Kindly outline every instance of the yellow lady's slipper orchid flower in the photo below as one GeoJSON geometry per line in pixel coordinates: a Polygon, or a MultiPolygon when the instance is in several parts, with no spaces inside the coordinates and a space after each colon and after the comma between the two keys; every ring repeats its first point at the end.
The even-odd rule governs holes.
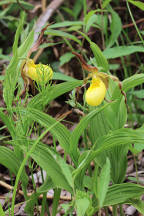
{"type": "Polygon", "coordinates": [[[90,86],[86,92],[85,99],[87,103],[88,104],[92,106],[97,106],[101,104],[105,97],[106,93],[106,87],[102,80],[98,77],[97,78],[93,78],[92,81],[91,85],[90,86]]]}
{"type": "Polygon", "coordinates": [[[22,75],[26,78],[30,78],[30,79],[35,81],[40,84],[41,83],[46,83],[50,80],[52,79],[53,75],[53,71],[51,67],[47,65],[41,64],[35,64],[33,60],[32,59],[28,59],[23,63],[22,64],[22,75]]]}
{"type": "Polygon", "coordinates": [[[92,80],[90,86],[86,92],[85,99],[88,104],[92,106],[97,106],[101,104],[105,97],[109,82],[109,78],[118,83],[121,93],[124,96],[125,100],[125,104],[127,104],[127,100],[125,92],[122,90],[122,86],[121,83],[117,77],[101,72],[98,71],[98,68],[87,64],[81,55],[75,52],[72,52],[73,54],[77,56],[81,63],[83,69],[88,71],[90,72],[87,78],[84,79],[84,84],[86,84],[88,80],[88,79],[92,78],[92,80]]]}

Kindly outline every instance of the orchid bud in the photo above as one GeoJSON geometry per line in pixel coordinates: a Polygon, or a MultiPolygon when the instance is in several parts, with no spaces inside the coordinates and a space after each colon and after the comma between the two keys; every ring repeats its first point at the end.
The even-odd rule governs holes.
{"type": "Polygon", "coordinates": [[[106,93],[106,87],[103,81],[98,77],[97,78],[93,78],[92,81],[91,85],[90,86],[86,92],[85,99],[88,105],[89,104],[91,106],[97,106],[101,104],[105,97],[106,93]]]}
{"type": "Polygon", "coordinates": [[[53,71],[51,67],[47,65],[41,64],[35,64],[33,60],[31,59],[27,59],[23,67],[22,72],[26,78],[27,77],[30,78],[32,80],[36,81],[38,83],[46,83],[50,80],[52,79],[53,75],[53,71]]]}

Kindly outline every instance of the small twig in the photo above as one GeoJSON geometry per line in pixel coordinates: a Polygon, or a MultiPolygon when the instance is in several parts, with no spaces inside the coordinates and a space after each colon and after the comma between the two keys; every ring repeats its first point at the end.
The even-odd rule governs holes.
{"type": "MultiPolygon", "coordinates": [[[[0,181],[0,185],[5,188],[9,190],[13,190],[14,187],[2,181],[0,181]]],[[[67,196],[60,196],[60,200],[69,201],[71,201],[71,197],[67,196]]],[[[52,200],[54,198],[53,195],[47,195],[47,199],[52,200]]],[[[17,191],[18,193],[19,194],[23,196],[24,196],[24,194],[22,190],[19,190],[17,191]]],[[[34,193],[27,193],[27,196],[29,197],[34,193]]],[[[43,194],[42,193],[39,197],[39,199],[42,199],[43,198],[43,194]]],[[[5,198],[7,197],[2,197],[5,198]]]]}
{"type": "MultiPolygon", "coordinates": [[[[131,27],[135,26],[134,25],[134,23],[129,23],[131,24],[126,24],[122,26],[123,29],[131,27]]],[[[144,22],[144,18],[142,18],[134,22],[137,24],[142,23],[140,22],[144,22]]]]}

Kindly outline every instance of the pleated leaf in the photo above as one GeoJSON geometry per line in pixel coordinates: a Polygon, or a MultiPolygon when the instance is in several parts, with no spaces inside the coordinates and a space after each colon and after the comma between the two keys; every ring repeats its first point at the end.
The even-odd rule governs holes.
{"type": "Polygon", "coordinates": [[[57,139],[64,150],[68,153],[69,151],[69,138],[71,135],[69,131],[66,127],[49,115],[44,113],[45,112],[40,111],[36,109],[31,108],[27,109],[21,108],[23,109],[19,109],[20,112],[24,114],[27,118],[39,123],[41,125],[47,128],[54,124],[56,125],[50,129],[51,134],[57,139]]]}
{"type": "Polygon", "coordinates": [[[138,198],[142,195],[144,194],[144,187],[137,184],[129,183],[125,183],[121,184],[117,184],[109,187],[109,189],[107,193],[106,198],[104,202],[104,206],[106,206],[118,204],[123,203],[127,203],[127,200],[131,198],[138,198]]]}
{"type": "MultiPolygon", "coordinates": [[[[78,166],[73,173],[74,177],[76,177],[80,174],[82,170],[86,170],[86,169],[90,162],[99,156],[106,151],[118,146],[125,146],[133,143],[136,145],[137,143],[143,145],[144,147],[144,129],[142,128],[135,130],[128,128],[124,128],[112,132],[101,138],[98,139],[94,147],[90,150],[84,153],[85,154],[82,161],[80,161],[78,166]]],[[[105,158],[102,154],[103,159],[102,157],[101,159],[104,163],[105,159],[105,158]],[[103,160],[104,157],[104,162],[103,160]]]]}
{"type": "MultiPolygon", "coordinates": [[[[16,176],[20,166],[20,162],[17,157],[15,153],[16,152],[14,152],[8,148],[3,146],[0,146],[0,164],[1,164],[6,167],[13,173],[16,175],[14,176],[16,176]]],[[[27,185],[28,179],[27,175],[23,172],[21,178],[21,180],[25,183],[23,184],[27,185]]]]}
{"type": "MultiPolygon", "coordinates": [[[[35,147],[35,148],[31,154],[31,156],[37,163],[41,168],[47,172],[47,174],[52,180],[55,186],[66,190],[70,192],[71,193],[73,193],[73,184],[72,175],[69,167],[63,159],[62,157],[42,143],[38,143],[35,147]]],[[[25,145],[24,145],[20,147],[25,150],[27,150],[27,146],[25,145]]],[[[29,142],[27,143],[29,147],[32,146],[32,141],[30,144],[29,142]]]]}
{"type": "Polygon", "coordinates": [[[83,84],[83,81],[81,80],[77,80],[73,81],[70,81],[48,87],[44,90],[46,91],[42,93],[40,93],[33,98],[28,105],[28,107],[37,108],[41,108],[49,103],[56,98],[65,93],[72,90],[73,89],[83,84]]]}
{"type": "Polygon", "coordinates": [[[80,153],[79,153],[77,148],[78,144],[78,141],[83,132],[89,123],[91,119],[95,117],[97,114],[101,112],[109,106],[109,104],[107,104],[98,109],[94,110],[87,115],[81,119],[77,126],[73,131],[70,138],[70,152],[71,156],[73,159],[76,164],[78,159],[80,153]]]}
{"type": "Polygon", "coordinates": [[[143,216],[144,214],[144,201],[143,200],[135,199],[129,199],[128,202],[128,204],[130,204],[136,208],[143,216]]]}

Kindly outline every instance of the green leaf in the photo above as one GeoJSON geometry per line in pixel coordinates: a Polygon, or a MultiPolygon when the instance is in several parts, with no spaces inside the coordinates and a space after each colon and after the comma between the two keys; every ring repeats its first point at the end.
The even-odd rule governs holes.
{"type": "Polygon", "coordinates": [[[136,74],[126,79],[122,82],[122,87],[123,91],[127,92],[128,90],[134,87],[143,83],[144,83],[144,74],[136,74]]]}
{"type": "Polygon", "coordinates": [[[60,57],[60,66],[64,65],[64,64],[69,62],[74,56],[75,58],[75,55],[70,52],[68,52],[66,53],[60,57]]]}
{"type": "Polygon", "coordinates": [[[6,73],[4,83],[4,90],[3,95],[4,93],[4,99],[7,106],[7,107],[11,107],[14,95],[15,86],[18,78],[19,73],[18,68],[18,52],[17,50],[18,46],[18,42],[20,34],[21,33],[24,21],[24,17],[25,15],[26,14],[22,13],[22,16],[20,20],[18,28],[15,35],[15,38],[13,46],[13,56],[8,67],[7,66],[6,73]]]}
{"type": "Polygon", "coordinates": [[[91,201],[88,194],[86,192],[77,190],[76,193],[76,200],[75,202],[77,211],[77,215],[80,216],[85,216],[86,212],[88,209],[91,203],[91,201]]]}
{"type": "Polygon", "coordinates": [[[131,3],[140,9],[144,11],[144,3],[140,1],[129,0],[127,1],[131,3]]]}
{"type": "Polygon", "coordinates": [[[69,138],[71,135],[68,129],[62,124],[47,114],[46,114],[43,112],[33,108],[28,108],[26,109],[22,108],[18,110],[27,116],[27,119],[29,119],[29,118],[37,122],[43,126],[47,128],[54,124],[56,124],[55,126],[50,129],[50,131],[54,137],[58,140],[63,149],[68,153],[69,151],[69,138]]]}
{"type": "Polygon", "coordinates": [[[77,126],[73,131],[70,138],[70,149],[71,157],[72,157],[74,161],[72,161],[76,163],[78,159],[80,153],[77,148],[78,144],[78,141],[83,132],[89,123],[92,118],[105,109],[106,109],[107,106],[109,106],[109,104],[107,104],[98,109],[94,110],[87,115],[81,119],[77,126]]]}
{"type": "Polygon", "coordinates": [[[83,25],[83,22],[81,21],[66,21],[57,23],[51,25],[47,28],[48,30],[52,28],[62,28],[70,26],[74,26],[78,25],[76,26],[83,25]]]}
{"type": "Polygon", "coordinates": [[[111,17],[112,15],[111,19],[112,19],[110,26],[111,32],[110,38],[108,40],[107,48],[111,47],[116,41],[118,38],[120,34],[122,29],[122,25],[121,20],[118,14],[113,10],[111,9],[113,8],[109,7],[109,12],[111,12],[111,17]]]}
{"type": "Polygon", "coordinates": [[[106,48],[103,52],[103,56],[104,54],[105,58],[110,59],[117,58],[122,56],[126,56],[137,52],[144,52],[144,47],[142,46],[135,46],[131,45],[133,46],[121,46],[110,48],[106,48]]]}
{"type": "Polygon", "coordinates": [[[94,42],[90,42],[90,46],[91,48],[97,63],[98,68],[99,67],[102,67],[106,73],[109,69],[109,66],[107,60],[100,49],[94,42]]]}
{"type": "MultiPolygon", "coordinates": [[[[29,3],[24,1],[20,1],[20,4],[26,8],[24,9],[32,9],[35,7],[33,5],[29,3]]],[[[17,3],[17,0],[4,0],[0,2],[0,6],[5,4],[16,3],[17,3]]]]}
{"type": "Polygon", "coordinates": [[[112,186],[110,186],[106,196],[106,198],[104,202],[104,206],[114,205],[122,203],[127,203],[127,200],[131,198],[139,198],[143,193],[144,195],[144,187],[137,184],[129,183],[124,183],[122,184],[116,184],[112,186]]]}
{"type": "Polygon", "coordinates": [[[21,63],[19,58],[21,58],[26,57],[29,50],[33,42],[34,35],[34,31],[31,31],[27,38],[18,49],[18,43],[20,34],[21,34],[24,21],[25,13],[22,13],[22,17],[19,24],[15,37],[15,40],[13,46],[13,56],[7,69],[6,72],[4,83],[4,99],[8,107],[11,107],[14,96],[14,93],[17,81],[20,74],[20,65],[21,63]]]}
{"type": "Polygon", "coordinates": [[[21,58],[26,57],[28,52],[32,45],[34,38],[34,30],[32,30],[29,34],[25,41],[24,41],[18,49],[18,56],[21,58]]]}
{"type": "Polygon", "coordinates": [[[85,216],[85,214],[89,206],[90,202],[87,198],[83,198],[81,199],[77,199],[76,201],[77,215],[80,216],[85,216]]]}
{"type": "MultiPolygon", "coordinates": [[[[73,184],[72,175],[69,167],[63,159],[58,154],[48,147],[42,143],[38,143],[35,147],[36,148],[32,151],[31,156],[37,163],[42,169],[46,170],[48,176],[50,176],[55,186],[69,191],[71,193],[73,193],[73,184]]],[[[25,150],[27,150],[28,147],[33,145],[33,143],[28,141],[27,144],[28,146],[25,145],[21,145],[21,148],[25,150]]]]}
{"type": "Polygon", "coordinates": [[[45,30],[45,34],[54,36],[58,36],[66,38],[73,40],[79,44],[81,46],[82,45],[80,40],[78,39],[76,39],[78,38],[73,35],[59,30],[55,30],[51,29],[46,31],[45,30]]]}
{"type": "Polygon", "coordinates": [[[102,4],[102,9],[106,8],[107,6],[112,0],[104,0],[102,4]]]}
{"type": "MultiPolygon", "coordinates": [[[[86,33],[87,33],[92,25],[92,24],[96,22],[97,18],[97,15],[96,15],[92,13],[90,17],[88,19],[86,23],[86,31],[85,29],[86,33]]],[[[93,12],[94,11],[90,11],[89,13],[93,12]]],[[[95,14],[95,11],[94,12],[95,14]]]]}
{"type": "MultiPolygon", "coordinates": [[[[76,0],[73,7],[73,8],[74,13],[75,11],[74,16],[76,20],[83,6],[82,4],[82,0],[76,0]]],[[[73,22],[73,21],[72,20],[72,22],[73,22]]]]}
{"type": "Polygon", "coordinates": [[[110,180],[110,162],[108,158],[107,158],[106,162],[101,171],[100,176],[96,179],[94,179],[94,180],[96,184],[95,195],[98,199],[99,203],[99,209],[102,208],[105,198],[107,193],[110,180]]]}
{"type": "Polygon", "coordinates": [[[142,89],[140,90],[138,90],[132,91],[132,95],[136,96],[137,98],[142,99],[144,98],[144,90],[142,89]]]}
{"type": "Polygon", "coordinates": [[[143,216],[144,214],[144,201],[143,200],[133,199],[129,199],[128,202],[128,204],[130,204],[134,206],[143,216]]]}
{"type": "Polygon", "coordinates": [[[0,214],[1,216],[5,216],[5,214],[2,207],[1,202],[0,205],[0,214]]]}
{"type": "Polygon", "coordinates": [[[57,80],[70,81],[78,81],[78,80],[72,77],[71,77],[59,72],[54,72],[52,80],[53,78],[53,80],[57,80]]]}
{"type": "MultiPolygon", "coordinates": [[[[20,162],[17,157],[15,153],[16,152],[14,152],[8,148],[3,146],[0,146],[0,164],[1,164],[6,167],[13,173],[16,175],[14,176],[16,176],[20,166],[20,162]]],[[[28,179],[28,178],[25,172],[22,172],[21,180],[24,182],[24,185],[27,185],[28,179]]]]}
{"type": "Polygon", "coordinates": [[[59,84],[54,85],[50,87],[48,86],[45,90],[45,92],[41,93],[40,93],[37,95],[29,102],[28,107],[36,108],[40,108],[40,109],[44,106],[45,106],[51,102],[53,100],[59,96],[83,84],[83,80],[75,80],[77,81],[72,81],[66,82],[59,84]]]}
{"type": "MultiPolygon", "coordinates": [[[[109,150],[115,147],[120,146],[122,146],[120,145],[126,146],[133,143],[135,144],[139,143],[138,144],[144,145],[144,129],[142,128],[135,130],[133,130],[129,128],[121,128],[123,129],[116,130],[98,139],[92,150],[85,152],[85,154],[82,161],[80,161],[78,167],[73,172],[74,178],[78,177],[79,174],[86,169],[90,162],[100,156],[104,158],[105,161],[105,157],[103,155],[101,156],[101,153],[104,153],[104,151],[111,151],[109,150]]],[[[118,170],[117,171],[118,173],[118,170]]]]}
{"type": "Polygon", "coordinates": [[[8,130],[13,138],[15,137],[15,126],[13,121],[9,115],[8,117],[5,113],[4,115],[3,109],[0,109],[0,117],[1,119],[7,127],[8,129],[8,130]]]}

